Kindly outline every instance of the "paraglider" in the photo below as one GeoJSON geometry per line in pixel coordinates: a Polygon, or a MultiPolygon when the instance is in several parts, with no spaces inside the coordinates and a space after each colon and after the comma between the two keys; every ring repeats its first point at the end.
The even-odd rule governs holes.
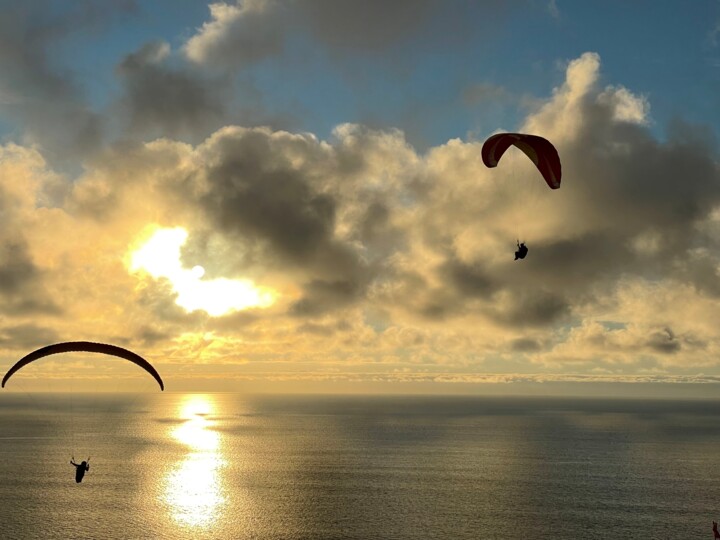
{"type": "Polygon", "coordinates": [[[515,253],[515,259],[513,260],[523,259],[525,258],[529,250],[526,246],[525,243],[520,243],[518,240],[517,245],[517,250],[515,253]]]}
{"type": "MultiPolygon", "coordinates": [[[[141,356],[133,352],[118,346],[105,343],[96,343],[92,341],[70,341],[62,343],[56,343],[36,350],[24,356],[11,367],[4,376],[0,385],[4,388],[9,379],[18,371],[32,362],[51,355],[73,352],[85,352],[98,353],[127,360],[140,367],[152,376],[158,384],[161,390],[165,390],[165,384],[156,369],[146,360],[141,356]]],[[[77,464],[74,456],[69,463],[75,467],[75,482],[80,483],[85,475],[90,469],[90,458],[77,464]]]]}
{"type": "MultiPolygon", "coordinates": [[[[512,145],[520,150],[533,162],[548,186],[552,189],[559,189],[561,182],[562,170],[558,153],[553,144],[543,137],[528,134],[514,133],[501,133],[490,136],[484,143],[481,151],[483,163],[489,168],[495,168],[504,154],[512,145]]],[[[524,259],[528,252],[526,245],[517,241],[518,249],[515,253],[515,260],[524,259]]]]}
{"type": "Polygon", "coordinates": [[[73,352],[87,352],[98,353],[118,357],[129,361],[137,365],[149,373],[158,383],[161,389],[164,390],[164,384],[159,374],[153,366],[146,360],[140,356],[126,349],[113,345],[101,343],[82,341],[59,343],[40,348],[26,355],[13,365],[3,377],[1,385],[3,388],[12,375],[25,366],[30,363],[50,355],[73,352]]]}
{"type": "Polygon", "coordinates": [[[496,167],[502,156],[510,146],[515,146],[530,158],[542,175],[548,186],[552,189],[560,188],[562,174],[559,156],[554,146],[545,138],[534,135],[515,133],[501,133],[489,137],[484,143],[481,151],[483,163],[489,168],[496,167]]]}
{"type": "MultiPolygon", "coordinates": [[[[164,383],[156,369],[145,359],[133,352],[118,346],[108,344],[84,341],[77,341],[73,342],[63,342],[43,347],[28,354],[15,363],[7,372],[2,379],[1,386],[4,388],[9,379],[19,370],[25,366],[35,361],[51,355],[72,352],[85,352],[98,353],[116,357],[130,361],[151,375],[159,385],[161,390],[164,390],[164,383]]],[[[82,482],[84,475],[90,469],[89,460],[76,463],[73,456],[69,463],[75,467],[75,479],[76,483],[82,482]]]]}

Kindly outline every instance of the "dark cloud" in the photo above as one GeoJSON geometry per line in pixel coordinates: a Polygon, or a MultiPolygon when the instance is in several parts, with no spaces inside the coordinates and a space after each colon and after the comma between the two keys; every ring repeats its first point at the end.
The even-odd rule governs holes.
{"type": "MultiPolygon", "coordinates": [[[[617,277],[616,272],[620,267],[627,269],[634,268],[638,271],[660,266],[662,262],[654,255],[643,255],[633,252],[628,244],[630,238],[607,232],[593,232],[571,239],[550,240],[531,244],[532,251],[529,255],[525,267],[531,274],[532,283],[541,283],[546,287],[573,293],[579,297],[586,295],[590,284],[602,281],[614,282],[617,277]]],[[[528,279],[527,275],[514,277],[516,279],[528,279]]]]}
{"type": "MultiPolygon", "coordinates": [[[[421,282],[414,287],[417,296],[432,295],[432,302],[405,304],[422,315],[447,316],[477,313],[509,326],[555,326],[581,308],[611,298],[621,280],[673,281],[692,285],[707,294],[717,295],[720,233],[704,224],[714,209],[720,206],[720,177],[716,141],[706,129],[681,123],[671,125],[666,138],[658,138],[642,118],[643,101],[621,87],[600,88],[586,82],[593,81],[591,55],[585,55],[569,70],[567,87],[558,90],[549,104],[528,123],[533,129],[553,133],[567,118],[567,132],[549,136],[556,143],[563,162],[563,186],[556,192],[546,191],[547,199],[535,212],[520,193],[479,190],[475,183],[458,182],[453,169],[440,169],[433,188],[422,194],[422,239],[446,260],[436,267],[436,277],[448,286],[443,294],[431,293],[421,282]],[[497,250],[497,231],[505,230],[512,214],[521,216],[530,237],[528,259],[512,262],[511,238],[506,238],[508,257],[505,261],[485,249],[497,250]],[[478,238],[474,254],[461,256],[455,243],[457,238],[478,238]],[[570,72],[583,64],[582,78],[570,72]]],[[[655,335],[647,345],[657,351],[672,352],[680,343],[655,335]]],[[[504,178],[507,172],[498,167],[495,175],[504,178]]],[[[442,164],[453,149],[448,146],[442,164]]]]}
{"type": "Polygon", "coordinates": [[[525,353],[532,352],[536,352],[541,350],[542,348],[541,344],[536,340],[528,338],[519,338],[514,340],[510,343],[510,347],[512,351],[525,353]]]}
{"type": "Polygon", "coordinates": [[[331,282],[319,280],[314,280],[304,286],[305,292],[305,296],[292,306],[291,311],[293,314],[303,316],[313,316],[322,314],[328,311],[343,307],[360,298],[364,289],[360,283],[349,281],[337,281],[331,282]]]}
{"type": "Polygon", "coordinates": [[[553,292],[541,290],[526,290],[518,292],[512,291],[509,302],[499,310],[491,308],[490,313],[495,320],[517,327],[545,327],[554,326],[561,320],[569,315],[571,307],[567,299],[560,294],[553,292]]]}
{"type": "MultiPolygon", "coordinates": [[[[306,279],[304,296],[293,308],[293,313],[305,315],[318,314],[327,309],[340,306],[360,297],[369,280],[369,268],[360,258],[356,247],[336,237],[337,210],[340,203],[334,195],[320,190],[313,176],[326,167],[317,163],[319,147],[317,141],[295,136],[274,135],[265,130],[241,130],[213,141],[213,162],[205,171],[207,190],[199,202],[217,231],[245,246],[244,254],[266,267],[279,269],[306,279]],[[300,166],[293,164],[287,157],[294,154],[311,163],[300,166]]],[[[194,243],[194,249],[203,249],[202,243],[194,243]]]]}
{"type": "Polygon", "coordinates": [[[61,310],[51,298],[46,294],[42,278],[42,271],[33,263],[25,241],[21,239],[0,241],[0,312],[15,316],[44,313],[51,314],[59,314],[61,310]]]}
{"type": "Polygon", "coordinates": [[[4,5],[0,25],[0,70],[4,74],[0,83],[0,91],[6,98],[6,103],[0,106],[0,114],[19,123],[26,135],[42,146],[46,159],[66,165],[71,160],[88,155],[99,148],[103,134],[103,121],[87,102],[72,70],[53,63],[53,49],[70,35],[99,31],[118,17],[134,12],[134,2],[125,1],[98,3],[87,0],[69,4],[60,10],[54,9],[56,3],[49,0],[4,5]]]}
{"type": "Polygon", "coordinates": [[[165,341],[170,340],[174,337],[173,333],[156,329],[148,326],[141,329],[138,334],[138,337],[145,346],[152,346],[165,341]]]}
{"type": "Polygon", "coordinates": [[[343,48],[354,50],[361,48],[379,51],[418,33],[430,23],[442,18],[442,11],[446,4],[437,0],[397,0],[390,2],[374,0],[337,2],[333,0],[301,0],[295,4],[294,9],[319,41],[333,48],[343,48]]]}
{"type": "Polygon", "coordinates": [[[624,274],[657,280],[661,276],[689,279],[706,290],[717,289],[717,280],[708,269],[708,257],[689,257],[699,241],[697,226],[720,201],[720,177],[715,163],[718,156],[705,145],[697,145],[692,138],[664,142],[654,139],[646,127],[610,121],[611,111],[599,111],[595,105],[588,105],[584,129],[575,143],[563,152],[566,169],[570,174],[565,180],[570,190],[569,201],[574,207],[567,208],[567,227],[589,231],[569,239],[548,240],[531,246],[532,265],[528,265],[533,278],[544,284],[582,294],[598,282],[613,283],[624,274]]]}
{"type": "Polygon", "coordinates": [[[448,4],[440,0],[397,0],[390,2],[379,0],[350,0],[339,2],[332,0],[299,0],[291,2],[282,2],[278,0],[254,0],[241,2],[211,5],[211,17],[186,44],[186,54],[193,60],[213,65],[240,68],[286,51],[286,39],[295,33],[307,33],[333,56],[350,54],[387,52],[406,44],[412,39],[418,39],[413,49],[431,49],[436,52],[449,44],[462,44],[470,34],[489,31],[507,9],[507,2],[492,0],[454,2],[452,9],[448,9],[448,4]]]}
{"type": "Polygon", "coordinates": [[[610,121],[613,113],[595,105],[589,105],[585,120],[586,127],[566,154],[568,166],[582,182],[579,193],[588,198],[584,202],[592,202],[594,213],[607,211],[608,225],[627,234],[633,234],[650,226],[669,232],[681,225],[683,234],[690,223],[703,216],[717,202],[720,188],[717,182],[717,169],[714,161],[715,155],[704,145],[700,146],[692,139],[663,142],[654,139],[647,127],[610,121]]]}
{"type": "Polygon", "coordinates": [[[243,131],[239,137],[227,137],[218,143],[216,162],[207,172],[209,191],[203,198],[202,203],[212,218],[227,232],[241,234],[246,238],[269,243],[276,252],[288,260],[298,262],[304,262],[317,256],[319,248],[333,249],[331,240],[335,218],[336,204],[335,199],[313,189],[301,172],[287,162],[287,158],[266,133],[258,131],[243,131]]]}
{"type": "Polygon", "coordinates": [[[228,332],[236,332],[244,328],[249,327],[263,318],[262,313],[258,310],[250,310],[236,311],[220,317],[214,317],[209,319],[206,324],[207,331],[228,332]]]}
{"type": "MultiPolygon", "coordinates": [[[[718,261],[714,253],[715,249],[711,252],[707,249],[703,249],[693,252],[683,259],[676,262],[671,271],[672,275],[682,282],[691,283],[701,291],[706,294],[716,297],[720,297],[720,281],[717,270],[718,266],[718,261]]],[[[708,245],[713,246],[714,242],[708,242],[708,245]]]]}
{"type": "Polygon", "coordinates": [[[360,225],[360,237],[364,243],[373,242],[385,234],[389,219],[390,213],[386,205],[379,201],[375,201],[367,209],[360,225]]]}
{"type": "Polygon", "coordinates": [[[441,272],[445,275],[450,283],[465,297],[479,297],[487,299],[496,291],[496,283],[486,273],[480,265],[468,265],[456,259],[451,259],[446,262],[441,272]]]}
{"type": "Polygon", "coordinates": [[[365,250],[365,257],[372,261],[380,261],[388,259],[393,253],[406,248],[407,232],[392,222],[392,211],[388,206],[388,202],[378,201],[372,201],[367,207],[357,226],[358,238],[365,250]]]}
{"type": "Polygon", "coordinates": [[[241,276],[262,282],[264,275],[275,273],[290,277],[302,287],[303,293],[291,310],[294,315],[313,316],[360,301],[375,278],[387,270],[388,261],[406,241],[406,232],[394,222],[392,186],[367,186],[363,176],[371,169],[375,153],[388,151],[377,141],[372,146],[365,138],[381,139],[378,133],[360,131],[351,135],[354,145],[370,148],[367,153],[358,155],[348,150],[344,136],[330,146],[308,135],[298,135],[261,128],[249,129],[232,127],[219,131],[197,150],[203,166],[173,188],[184,197],[193,190],[197,193],[196,200],[208,223],[207,228],[194,229],[182,255],[186,265],[202,264],[209,277],[241,276]]]}
{"type": "Polygon", "coordinates": [[[61,341],[56,331],[50,328],[38,326],[33,324],[24,324],[15,326],[0,328],[0,345],[29,352],[37,348],[60,341],[61,341]]]}
{"type": "Polygon", "coordinates": [[[451,306],[437,303],[430,302],[422,307],[420,311],[421,315],[425,317],[430,320],[435,320],[437,321],[444,320],[450,313],[451,306]]]}
{"type": "Polygon", "coordinates": [[[327,325],[312,323],[307,322],[297,327],[297,332],[303,334],[305,333],[317,335],[323,337],[329,337],[334,335],[337,331],[337,327],[334,325],[327,325]]]}
{"type": "Polygon", "coordinates": [[[167,58],[170,53],[169,46],[161,41],[144,45],[140,50],[127,56],[118,66],[117,71],[124,85],[125,93],[120,105],[131,131],[153,137],[163,136],[172,137],[205,136],[214,128],[221,126],[225,109],[224,103],[228,101],[229,81],[217,78],[206,78],[196,71],[186,67],[171,67],[167,58]]]}
{"type": "Polygon", "coordinates": [[[654,351],[664,354],[672,354],[678,352],[681,348],[680,342],[670,328],[665,328],[661,331],[657,331],[653,332],[647,342],[647,346],[654,351]]]}
{"type": "Polygon", "coordinates": [[[0,247],[2,255],[0,259],[3,263],[0,269],[0,292],[4,294],[13,294],[23,288],[24,288],[37,277],[38,271],[32,262],[27,251],[27,247],[24,241],[18,240],[14,241],[5,241],[0,247]]]}
{"type": "MultiPolygon", "coordinates": [[[[718,261],[706,252],[689,255],[701,241],[715,243],[699,237],[697,226],[720,201],[720,183],[714,153],[689,141],[660,142],[650,137],[648,129],[640,126],[606,125],[604,129],[611,132],[597,134],[591,122],[581,137],[582,142],[566,149],[563,154],[567,173],[564,188],[572,192],[565,199],[566,227],[571,231],[575,227],[586,232],[556,239],[548,238],[530,244],[531,253],[523,265],[522,279],[574,295],[573,302],[584,301],[596,285],[612,286],[623,275],[654,279],[671,276],[717,294],[719,285],[714,268],[718,261]]],[[[505,282],[513,278],[496,274],[497,268],[488,271],[494,279],[505,282]]],[[[596,122],[602,124],[608,120],[602,116],[596,122]]]]}

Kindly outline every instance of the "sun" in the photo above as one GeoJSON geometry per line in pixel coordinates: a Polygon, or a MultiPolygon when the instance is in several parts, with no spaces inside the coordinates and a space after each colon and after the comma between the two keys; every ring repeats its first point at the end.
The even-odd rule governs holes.
{"type": "Polygon", "coordinates": [[[187,240],[188,234],[184,228],[156,228],[147,240],[140,242],[136,248],[130,250],[128,268],[131,273],[144,272],[157,279],[164,278],[169,280],[177,294],[176,303],[189,312],[200,310],[206,311],[210,316],[220,316],[236,311],[252,308],[266,308],[273,304],[277,295],[273,290],[258,286],[250,279],[228,279],[224,278],[204,279],[205,271],[202,266],[197,265],[189,269],[183,268],[181,260],[181,249],[187,240]]]}

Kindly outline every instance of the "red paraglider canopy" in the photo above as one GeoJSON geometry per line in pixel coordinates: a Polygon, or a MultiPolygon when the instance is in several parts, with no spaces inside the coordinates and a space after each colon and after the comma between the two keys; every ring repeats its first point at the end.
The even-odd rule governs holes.
{"type": "Polygon", "coordinates": [[[500,159],[510,146],[515,146],[525,153],[533,162],[542,175],[549,187],[555,189],[560,188],[561,178],[561,163],[556,149],[547,139],[534,135],[515,133],[501,133],[489,137],[482,146],[482,162],[489,168],[496,167],[500,159]]]}

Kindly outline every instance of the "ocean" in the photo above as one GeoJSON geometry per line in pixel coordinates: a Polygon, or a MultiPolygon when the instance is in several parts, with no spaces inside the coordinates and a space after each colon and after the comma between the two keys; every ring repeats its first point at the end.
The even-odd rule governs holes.
{"type": "Polygon", "coordinates": [[[713,401],[666,401],[496,397],[248,396],[229,394],[56,395],[4,393],[0,399],[0,539],[375,539],[711,539],[712,520],[720,518],[720,403],[713,401]],[[90,458],[90,469],[81,484],[75,482],[71,456],[78,462],[90,458]]]}

